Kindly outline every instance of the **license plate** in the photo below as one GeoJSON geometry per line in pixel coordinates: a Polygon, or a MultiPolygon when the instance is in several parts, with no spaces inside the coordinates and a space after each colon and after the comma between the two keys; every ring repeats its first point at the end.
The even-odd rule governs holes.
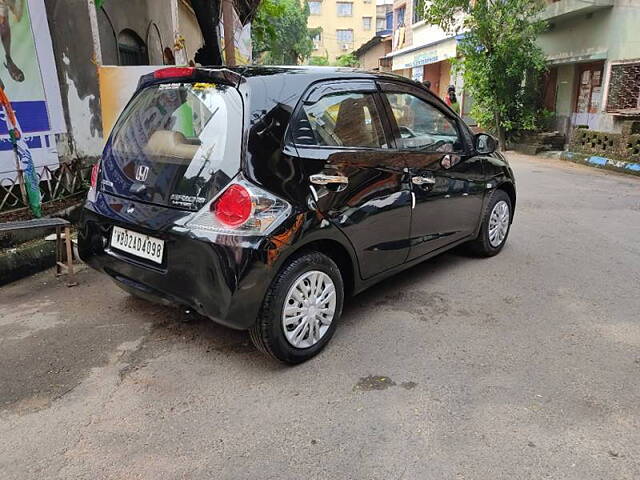
{"type": "Polygon", "coordinates": [[[162,263],[164,247],[164,241],[160,239],[115,226],[113,228],[110,245],[114,248],[144,259],[150,260],[158,264],[162,263]]]}

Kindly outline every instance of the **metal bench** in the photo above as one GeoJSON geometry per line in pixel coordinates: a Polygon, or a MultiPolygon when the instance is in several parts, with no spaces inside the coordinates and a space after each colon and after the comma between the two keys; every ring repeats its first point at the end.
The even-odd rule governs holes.
{"type": "Polygon", "coordinates": [[[70,278],[68,285],[75,285],[71,236],[71,225],[69,221],[59,218],[41,218],[31,220],[0,223],[0,233],[12,232],[13,231],[33,229],[42,229],[55,228],[56,236],[56,276],[59,276],[66,272],[70,278]],[[62,240],[61,233],[64,228],[64,246],[62,240]],[[66,249],[66,261],[63,261],[65,254],[66,249]]]}

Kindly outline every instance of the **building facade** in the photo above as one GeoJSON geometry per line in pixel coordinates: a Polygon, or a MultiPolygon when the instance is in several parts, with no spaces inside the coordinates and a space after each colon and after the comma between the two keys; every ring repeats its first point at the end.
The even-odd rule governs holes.
{"type": "Polygon", "coordinates": [[[310,13],[308,21],[308,28],[314,28],[321,27],[322,31],[314,38],[314,49],[312,56],[326,57],[332,63],[340,56],[350,53],[375,36],[377,17],[375,0],[357,0],[347,1],[325,0],[312,0],[308,2],[310,13]]]}
{"type": "Polygon", "coordinates": [[[586,2],[579,0],[548,0],[548,5],[541,16],[549,23],[548,31],[539,36],[538,43],[543,50],[549,63],[549,71],[545,84],[544,100],[546,108],[555,113],[554,128],[569,135],[575,126],[585,126],[593,130],[604,132],[621,132],[625,120],[633,118],[640,119],[640,19],[640,0],[597,0],[586,2]]]}

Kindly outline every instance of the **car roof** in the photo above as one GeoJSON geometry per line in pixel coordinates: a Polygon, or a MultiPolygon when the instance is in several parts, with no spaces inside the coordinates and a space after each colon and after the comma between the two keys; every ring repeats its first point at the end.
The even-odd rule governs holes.
{"type": "Polygon", "coordinates": [[[226,67],[204,67],[197,68],[214,70],[221,69],[228,69],[246,78],[269,76],[282,76],[293,75],[307,77],[312,81],[324,78],[328,79],[335,78],[357,78],[384,79],[384,78],[400,80],[410,83],[414,82],[404,77],[390,73],[369,71],[362,70],[355,68],[323,66],[248,66],[226,67]]]}
{"type": "Polygon", "coordinates": [[[365,79],[372,80],[391,80],[420,88],[438,102],[438,97],[418,83],[410,79],[392,73],[367,71],[352,68],[340,67],[310,66],[239,66],[235,67],[217,66],[205,67],[197,67],[198,70],[224,71],[231,72],[240,77],[239,82],[248,84],[252,91],[250,111],[265,110],[270,110],[273,105],[278,104],[293,109],[307,89],[313,84],[320,81],[365,79]]]}
{"type": "MultiPolygon", "coordinates": [[[[376,72],[344,67],[314,66],[239,66],[235,67],[196,67],[200,70],[227,70],[235,73],[250,83],[261,82],[281,82],[290,86],[299,85],[303,91],[311,84],[322,80],[361,79],[393,80],[416,86],[421,84],[402,76],[385,72],[376,72]]],[[[290,90],[282,93],[287,96],[294,92],[290,90]]]]}

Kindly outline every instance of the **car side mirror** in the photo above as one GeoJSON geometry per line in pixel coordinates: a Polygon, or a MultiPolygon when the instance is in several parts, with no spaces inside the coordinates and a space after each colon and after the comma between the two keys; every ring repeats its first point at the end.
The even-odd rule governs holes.
{"type": "Polygon", "coordinates": [[[498,146],[497,140],[492,136],[485,133],[480,133],[475,136],[474,146],[476,151],[480,154],[488,155],[496,151],[498,146]]]}

